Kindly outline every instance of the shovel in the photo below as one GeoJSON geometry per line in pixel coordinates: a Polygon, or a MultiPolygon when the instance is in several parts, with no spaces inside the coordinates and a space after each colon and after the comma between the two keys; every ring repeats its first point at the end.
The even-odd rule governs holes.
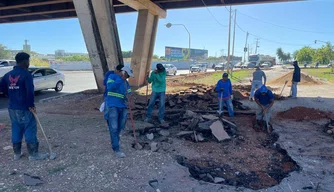
{"type": "Polygon", "coordinates": [[[288,82],[287,80],[286,80],[284,85],[282,89],[279,97],[283,96],[282,95],[282,93],[285,87],[288,82]]]}
{"type": "Polygon", "coordinates": [[[264,110],[265,118],[267,131],[269,135],[271,133],[268,121],[267,114],[266,110],[264,110]]]}
{"type": "Polygon", "coordinates": [[[47,137],[42,126],[38,117],[36,113],[37,112],[32,112],[32,113],[34,116],[44,136],[48,146],[50,155],[49,158],[49,159],[54,160],[56,157],[56,153],[53,153],[52,150],[51,145],[50,145],[47,137]]]}
{"type": "Polygon", "coordinates": [[[220,118],[223,112],[223,105],[222,107],[223,103],[222,99],[223,97],[223,93],[222,91],[221,95],[219,103],[220,101],[219,105],[220,103],[219,108],[219,112],[218,113],[220,118]]]}
{"type": "Polygon", "coordinates": [[[129,106],[130,118],[133,131],[133,133],[135,141],[135,149],[140,150],[143,148],[138,142],[137,137],[136,139],[136,135],[134,123],[133,116],[131,102],[132,104],[131,99],[131,97],[128,97],[129,101],[129,106]]]}
{"type": "Polygon", "coordinates": [[[158,184],[158,180],[154,179],[156,180],[151,180],[149,181],[149,185],[155,190],[157,191],[155,192],[161,192],[158,188],[159,182],[158,184]]]}

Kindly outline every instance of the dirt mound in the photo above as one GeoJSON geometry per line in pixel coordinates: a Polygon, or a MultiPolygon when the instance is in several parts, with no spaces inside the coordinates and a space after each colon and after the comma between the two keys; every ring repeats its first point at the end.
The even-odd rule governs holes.
{"type": "MultiPolygon", "coordinates": [[[[279,85],[283,86],[286,81],[288,81],[287,86],[291,86],[291,82],[293,74],[293,72],[290,72],[280,77],[270,81],[268,84],[273,85],[279,85]]],[[[324,84],[323,82],[315,79],[313,77],[303,73],[301,73],[301,82],[299,82],[299,85],[319,85],[324,84]]]]}
{"type": "Polygon", "coordinates": [[[300,107],[295,107],[286,111],[278,113],[277,116],[281,118],[297,120],[315,120],[327,118],[331,115],[330,113],[318,110],[312,108],[300,107]]]}

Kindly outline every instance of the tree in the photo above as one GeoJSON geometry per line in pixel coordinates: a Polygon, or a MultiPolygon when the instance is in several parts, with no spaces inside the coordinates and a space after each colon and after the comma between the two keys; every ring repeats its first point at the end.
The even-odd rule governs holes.
{"type": "Polygon", "coordinates": [[[315,61],[319,62],[323,64],[328,64],[329,62],[330,61],[334,59],[334,48],[329,42],[324,46],[323,46],[315,51],[314,58],[313,57],[314,61],[315,61]]]}
{"type": "Polygon", "coordinates": [[[132,51],[122,51],[123,58],[131,58],[132,56],[132,51]]]}
{"type": "Polygon", "coordinates": [[[295,50],[292,55],[293,59],[296,60],[297,60],[297,55],[299,50],[295,50]]]}
{"type": "Polygon", "coordinates": [[[279,59],[280,60],[284,62],[290,60],[291,60],[291,56],[290,53],[284,53],[282,49],[283,48],[278,48],[276,52],[277,55],[279,59]]]}
{"type": "Polygon", "coordinates": [[[297,61],[302,62],[304,62],[311,63],[313,59],[315,52],[315,50],[310,47],[306,46],[301,49],[297,51],[297,53],[296,57],[297,61]]]}
{"type": "Polygon", "coordinates": [[[10,59],[10,52],[7,48],[7,47],[2,45],[1,43],[0,45],[0,59],[10,59]]]}
{"type": "Polygon", "coordinates": [[[159,56],[155,54],[154,54],[152,58],[155,59],[159,59],[159,56]]]}

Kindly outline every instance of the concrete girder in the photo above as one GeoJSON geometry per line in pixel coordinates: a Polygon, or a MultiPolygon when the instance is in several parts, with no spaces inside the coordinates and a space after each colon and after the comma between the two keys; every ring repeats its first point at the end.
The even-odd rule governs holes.
{"type": "Polygon", "coordinates": [[[150,0],[118,0],[118,1],[123,3],[134,9],[138,11],[147,9],[151,14],[159,16],[161,18],[166,18],[167,13],[166,12],[165,10],[161,8],[153,2],[150,0]]]}
{"type": "Polygon", "coordinates": [[[73,1],[83,34],[88,52],[90,57],[91,62],[98,89],[100,92],[104,92],[104,86],[103,82],[105,73],[110,69],[114,69],[121,62],[123,62],[123,60],[121,53],[119,40],[116,25],[115,14],[110,0],[73,0],[73,1]]]}

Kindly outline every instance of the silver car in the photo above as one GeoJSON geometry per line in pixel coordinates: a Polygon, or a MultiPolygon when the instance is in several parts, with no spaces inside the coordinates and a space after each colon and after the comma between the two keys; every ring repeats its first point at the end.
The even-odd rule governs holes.
{"type": "Polygon", "coordinates": [[[65,85],[65,78],[64,74],[54,69],[50,68],[45,68],[31,67],[27,70],[32,74],[34,83],[35,91],[47,90],[48,89],[53,89],[57,92],[59,92],[63,90],[63,86],[65,85]]]}
{"type": "Polygon", "coordinates": [[[165,67],[167,75],[176,75],[177,73],[177,68],[172,64],[163,64],[164,68],[165,67]]]}

